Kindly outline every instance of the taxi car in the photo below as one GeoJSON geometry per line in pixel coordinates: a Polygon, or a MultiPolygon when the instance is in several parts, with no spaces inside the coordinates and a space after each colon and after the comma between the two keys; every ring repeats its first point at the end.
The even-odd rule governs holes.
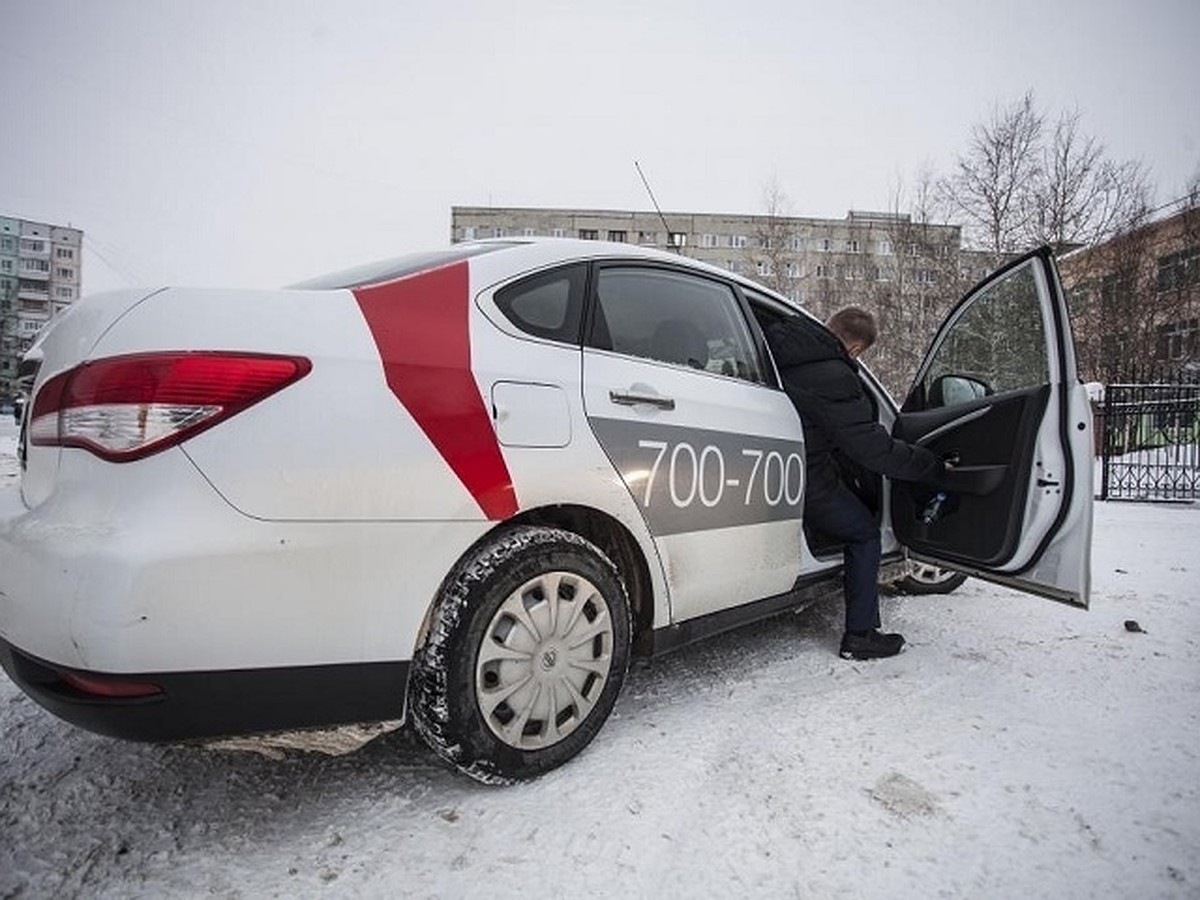
{"type": "MultiPolygon", "coordinates": [[[[173,740],[405,718],[449,764],[485,782],[529,778],[565,762],[589,743],[612,709],[632,654],[651,654],[798,605],[807,589],[839,577],[840,548],[803,528],[804,433],[763,341],[763,327],[782,315],[825,327],[781,297],[734,274],[669,253],[619,244],[529,239],[469,243],[367,266],[275,291],[168,289],[103,293],[78,302],[44,331],[24,362],[32,388],[20,439],[21,487],[0,492],[0,661],[12,680],[46,709],[84,728],[136,740],[173,740]]],[[[940,516],[928,516],[930,491],[858,473],[857,484],[877,514],[886,550],[1086,607],[1091,533],[1091,411],[1078,380],[1064,297],[1049,250],[1018,259],[972,291],[948,316],[901,410],[863,369],[881,421],[897,435],[960,459],[940,516]]]]}

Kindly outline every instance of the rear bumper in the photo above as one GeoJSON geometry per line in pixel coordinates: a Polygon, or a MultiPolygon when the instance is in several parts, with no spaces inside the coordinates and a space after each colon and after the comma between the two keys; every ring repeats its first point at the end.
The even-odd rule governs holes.
{"type": "Polygon", "coordinates": [[[70,462],[95,467],[33,509],[25,508],[15,488],[0,489],[0,638],[34,658],[74,670],[106,673],[217,672],[300,668],[410,660],[424,616],[448,571],[489,522],[278,522],[249,518],[227,504],[180,453],[170,450],[130,466],[102,465],[87,459],[70,462]]]}
{"type": "Polygon", "coordinates": [[[229,506],[180,452],[170,450],[130,466],[102,465],[79,450],[63,461],[59,477],[66,485],[35,508],[27,508],[15,487],[0,488],[0,664],[20,688],[55,715],[96,732],[138,740],[175,740],[402,718],[410,662],[423,619],[446,573],[489,522],[276,522],[250,518],[229,506]],[[88,693],[89,679],[113,679],[157,684],[162,691],[141,698],[88,693]]]}
{"type": "Polygon", "coordinates": [[[403,718],[409,662],[400,661],[203,672],[143,673],[126,677],[158,686],[162,692],[146,697],[111,697],[88,693],[66,681],[64,675],[74,674],[102,680],[112,675],[64,669],[25,653],[0,638],[0,665],[17,686],[51,713],[72,724],[105,735],[137,741],[171,741],[403,718]]]}

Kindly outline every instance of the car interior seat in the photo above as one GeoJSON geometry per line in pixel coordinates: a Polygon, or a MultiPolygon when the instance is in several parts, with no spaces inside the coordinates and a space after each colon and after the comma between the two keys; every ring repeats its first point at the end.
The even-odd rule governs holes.
{"type": "Polygon", "coordinates": [[[651,343],[652,354],[655,359],[704,370],[709,362],[709,348],[707,340],[697,326],[684,319],[665,319],[655,328],[651,343]]]}

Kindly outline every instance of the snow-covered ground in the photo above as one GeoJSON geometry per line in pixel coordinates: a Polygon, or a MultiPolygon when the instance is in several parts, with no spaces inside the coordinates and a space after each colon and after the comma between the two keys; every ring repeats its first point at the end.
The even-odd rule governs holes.
{"type": "MultiPolygon", "coordinates": [[[[1086,613],[972,580],[950,598],[886,598],[886,623],[906,633],[911,646],[896,660],[852,664],[835,658],[839,613],[836,602],[781,617],[634,668],[613,717],[584,755],[532,784],[487,788],[443,770],[406,731],[389,734],[344,757],[287,752],[280,760],[242,752],[130,744],[92,735],[51,718],[0,675],[0,897],[848,897],[1199,897],[1200,883],[1200,506],[1098,504],[1092,610],[1086,613]]],[[[13,431],[0,423],[0,489],[14,489],[13,431]]]]}

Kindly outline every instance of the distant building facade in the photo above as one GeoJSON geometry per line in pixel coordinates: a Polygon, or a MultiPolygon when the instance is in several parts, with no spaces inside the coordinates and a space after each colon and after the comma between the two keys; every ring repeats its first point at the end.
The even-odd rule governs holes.
{"type": "Polygon", "coordinates": [[[9,217],[0,217],[0,399],[14,395],[18,360],[32,343],[38,332],[53,315],[69,306],[80,295],[82,256],[82,231],[73,228],[9,217]]]}
{"type": "Polygon", "coordinates": [[[879,319],[883,338],[872,353],[871,366],[893,392],[906,389],[934,328],[961,294],[993,268],[990,256],[962,249],[960,226],[914,222],[908,214],[850,211],[844,219],[764,215],[603,210],[456,206],[451,209],[451,238],[453,242],[499,237],[560,237],[621,242],[672,250],[751,278],[802,305],[822,319],[843,306],[858,305],[873,311],[879,319]]]}
{"type": "Polygon", "coordinates": [[[1200,206],[1194,200],[1175,212],[1097,246],[1065,254],[1059,261],[1059,270],[1070,301],[1081,370],[1086,380],[1108,383],[1135,375],[1200,375],[1200,206]]]}

